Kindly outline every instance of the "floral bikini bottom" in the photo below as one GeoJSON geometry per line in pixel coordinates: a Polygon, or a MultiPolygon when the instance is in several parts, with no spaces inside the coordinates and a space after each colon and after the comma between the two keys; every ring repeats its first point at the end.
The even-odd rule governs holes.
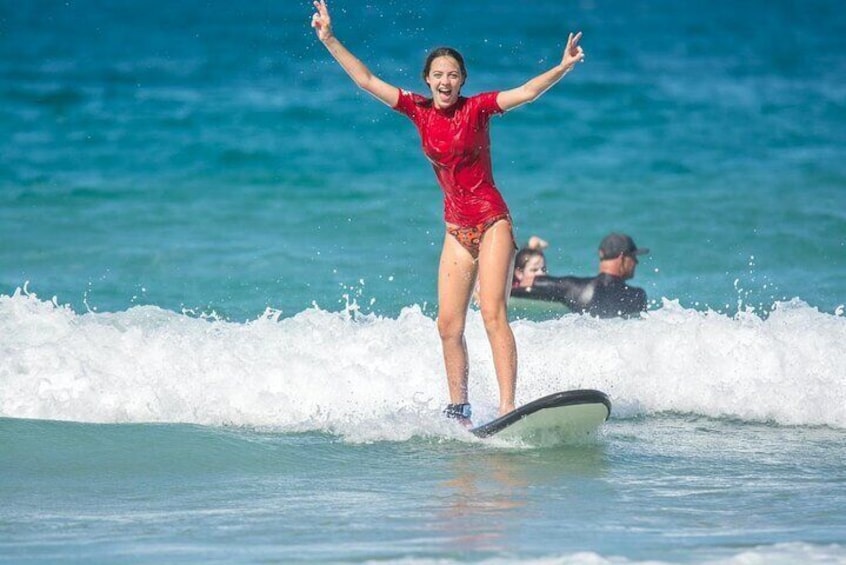
{"type": "Polygon", "coordinates": [[[481,240],[484,235],[493,225],[502,220],[507,220],[509,224],[509,230],[516,250],[516,241],[514,241],[511,218],[508,214],[502,214],[489,219],[482,223],[475,226],[464,227],[448,225],[447,232],[455,238],[471,255],[473,259],[477,259],[479,255],[481,240]]]}

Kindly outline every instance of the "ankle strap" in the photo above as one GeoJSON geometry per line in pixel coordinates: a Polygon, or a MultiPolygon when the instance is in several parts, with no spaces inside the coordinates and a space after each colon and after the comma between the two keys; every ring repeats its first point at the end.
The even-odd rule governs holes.
{"type": "Polygon", "coordinates": [[[444,412],[447,418],[458,419],[470,419],[472,414],[471,404],[467,403],[462,403],[460,404],[448,404],[444,412]]]}

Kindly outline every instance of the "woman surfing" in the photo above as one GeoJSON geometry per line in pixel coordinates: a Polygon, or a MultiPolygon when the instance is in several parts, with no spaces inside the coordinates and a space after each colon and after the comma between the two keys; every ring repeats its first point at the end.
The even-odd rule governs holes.
{"type": "Polygon", "coordinates": [[[507,299],[511,286],[512,268],[516,246],[509,209],[494,182],[492,173],[489,128],[489,118],[537,99],[585,58],[579,43],[582,33],[570,33],[560,63],[518,87],[464,97],[461,92],[468,75],[460,52],[447,46],[432,51],[425,60],[422,75],[429,92],[423,95],[402,90],[376,76],[338,40],[333,31],[331,17],[325,0],[314,1],[315,11],[310,22],[318,38],[357,86],[410,119],[418,129],[424,153],[431,163],[443,193],[445,232],[438,273],[438,329],[441,341],[450,399],[445,414],[469,427],[471,412],[468,397],[468,355],[464,333],[468,308],[477,278],[479,307],[492,352],[499,389],[499,415],[505,414],[515,409],[517,358],[515,339],[507,318],[507,299]]]}

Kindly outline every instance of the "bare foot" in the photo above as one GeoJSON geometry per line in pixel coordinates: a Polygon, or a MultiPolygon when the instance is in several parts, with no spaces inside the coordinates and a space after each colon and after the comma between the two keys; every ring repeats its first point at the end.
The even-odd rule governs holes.
{"type": "Polygon", "coordinates": [[[513,404],[509,404],[511,405],[500,406],[498,416],[503,416],[515,410],[515,406],[513,404]]]}

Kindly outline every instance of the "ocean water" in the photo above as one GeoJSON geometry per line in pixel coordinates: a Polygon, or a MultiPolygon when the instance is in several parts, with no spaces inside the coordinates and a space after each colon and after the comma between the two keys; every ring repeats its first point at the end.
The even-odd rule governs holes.
{"type": "MultiPolygon", "coordinates": [[[[512,322],[519,348],[518,403],[566,388],[597,388],[612,397],[612,417],[589,442],[544,449],[474,439],[440,417],[447,398],[436,328],[436,268],[443,235],[440,192],[410,122],[356,89],[313,36],[309,1],[0,2],[0,563],[252,563],[256,562],[551,563],[846,563],[846,82],[846,12],[833,0],[722,3],[606,0],[468,3],[332,1],[335,32],[382,77],[403,88],[424,91],[419,71],[428,49],[446,43],[463,51],[468,65],[467,93],[513,87],[557,62],[568,31],[583,30],[587,60],[540,100],[493,120],[494,174],[512,210],[520,242],[537,233],[550,241],[547,257],[553,275],[595,273],[597,243],[609,230],[625,231],[650,250],[633,282],[647,290],[651,309],[639,320],[598,320],[541,306],[513,308],[512,322]]],[[[468,326],[471,396],[477,421],[493,417],[498,393],[480,315],[471,309],[468,326]]]]}

